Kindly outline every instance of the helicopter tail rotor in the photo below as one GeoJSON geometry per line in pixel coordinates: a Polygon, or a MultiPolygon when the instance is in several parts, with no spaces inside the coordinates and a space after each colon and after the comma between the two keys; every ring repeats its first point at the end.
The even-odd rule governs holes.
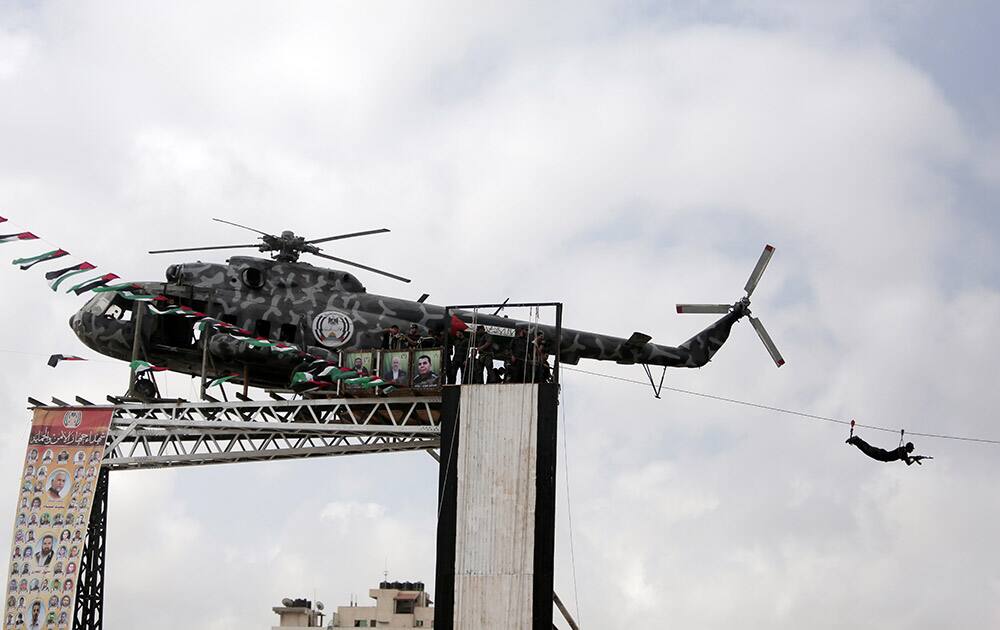
{"type": "Polygon", "coordinates": [[[757,286],[776,249],[771,245],[766,245],[753,270],[745,286],[746,296],[734,305],[714,304],[677,304],[677,313],[684,314],[724,314],[737,311],[747,315],[749,320],[777,367],[784,365],[785,361],[762,323],[759,319],[750,315],[749,307],[750,297],[757,286]]]}

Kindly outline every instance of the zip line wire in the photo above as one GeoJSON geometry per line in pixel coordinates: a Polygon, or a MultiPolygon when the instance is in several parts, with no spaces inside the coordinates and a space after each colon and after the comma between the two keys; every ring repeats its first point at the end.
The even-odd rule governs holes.
{"type": "MultiPolygon", "coordinates": [[[[851,425],[850,421],[757,403],[690,390],[663,385],[662,389],[684,394],[766,410],[842,425],[851,425]]],[[[1000,440],[992,439],[906,431],[906,435],[931,438],[944,439],[994,445],[1000,445],[1000,440]]],[[[560,369],[646,386],[650,385],[646,382],[560,365],[560,369]]],[[[879,426],[856,423],[855,427],[900,434],[900,430],[879,426]]]]}

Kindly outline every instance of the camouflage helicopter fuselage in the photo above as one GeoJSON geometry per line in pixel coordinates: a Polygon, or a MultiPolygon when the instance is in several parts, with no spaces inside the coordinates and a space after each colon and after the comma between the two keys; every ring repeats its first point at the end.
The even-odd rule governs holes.
{"type": "MultiPolygon", "coordinates": [[[[413,323],[425,330],[447,330],[451,322],[445,308],[430,304],[367,293],[360,281],[350,273],[297,262],[283,262],[251,257],[233,257],[225,264],[195,262],[169,266],[166,282],[137,282],[146,293],[166,295],[175,304],[184,305],[267,338],[294,344],[310,353],[333,359],[339,350],[379,348],[384,330],[395,324],[404,331],[413,323]]],[[[201,375],[205,360],[207,377],[246,372],[251,385],[270,388],[285,388],[300,358],[293,353],[280,354],[254,348],[226,334],[210,334],[196,340],[192,320],[178,316],[156,316],[146,312],[140,320],[140,358],[181,373],[201,375]]],[[[560,362],[576,364],[581,358],[665,366],[699,367],[707,363],[727,338],[733,324],[745,314],[738,307],[677,348],[647,342],[649,338],[638,333],[628,339],[562,328],[558,349],[560,362]]],[[[133,304],[110,292],[94,297],[70,319],[71,328],[86,345],[101,354],[127,361],[132,358],[136,324],[129,318],[133,304]]],[[[460,312],[454,314],[467,323],[512,331],[518,325],[535,327],[544,332],[553,353],[556,328],[489,314],[460,312]]],[[[510,336],[493,335],[499,359],[509,346],[510,336]]]]}

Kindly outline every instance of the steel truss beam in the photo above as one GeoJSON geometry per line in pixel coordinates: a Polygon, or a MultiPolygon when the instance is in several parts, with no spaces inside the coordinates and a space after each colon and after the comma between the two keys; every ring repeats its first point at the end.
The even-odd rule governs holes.
{"type": "Polygon", "coordinates": [[[81,560],[73,620],[73,630],[101,630],[103,626],[103,605],[108,497],[109,471],[103,468],[99,474],[89,523],[81,560]]]}
{"type": "Polygon", "coordinates": [[[102,470],[130,470],[402,451],[425,450],[440,447],[439,418],[440,396],[395,397],[359,398],[181,403],[123,404],[112,406],[113,413],[102,470]]]}

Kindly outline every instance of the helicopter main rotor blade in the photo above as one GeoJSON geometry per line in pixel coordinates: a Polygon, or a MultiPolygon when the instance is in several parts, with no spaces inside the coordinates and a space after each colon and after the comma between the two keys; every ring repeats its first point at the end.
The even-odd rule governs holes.
{"type": "Polygon", "coordinates": [[[214,246],[202,247],[156,250],[149,251],[148,253],[153,254],[180,252],[199,251],[223,249],[248,248],[259,248],[261,244],[248,244],[246,245],[214,246]]]}
{"type": "Polygon", "coordinates": [[[771,339],[760,320],[750,315],[749,320],[777,366],[781,367],[785,362],[783,358],[771,339]]]}
{"type": "Polygon", "coordinates": [[[345,234],[307,241],[305,243],[313,244],[349,238],[373,234],[389,232],[391,231],[385,227],[381,229],[378,229],[358,232],[345,234]]]}
{"type": "Polygon", "coordinates": [[[409,283],[411,280],[397,275],[364,265],[344,259],[320,253],[314,253],[312,254],[324,258],[370,271],[376,273],[399,280],[403,282],[409,283]]]}
{"type": "Polygon", "coordinates": [[[229,221],[217,218],[214,218],[211,220],[227,224],[245,229],[259,233],[266,236],[270,236],[268,233],[246,226],[229,221]]]}
{"type": "Polygon", "coordinates": [[[759,259],[746,284],[745,289],[748,297],[752,294],[769,262],[774,252],[774,246],[767,244],[759,259]]]}
{"type": "Polygon", "coordinates": [[[727,314],[733,306],[722,304],[678,304],[676,307],[677,313],[684,314],[727,314]]]}

